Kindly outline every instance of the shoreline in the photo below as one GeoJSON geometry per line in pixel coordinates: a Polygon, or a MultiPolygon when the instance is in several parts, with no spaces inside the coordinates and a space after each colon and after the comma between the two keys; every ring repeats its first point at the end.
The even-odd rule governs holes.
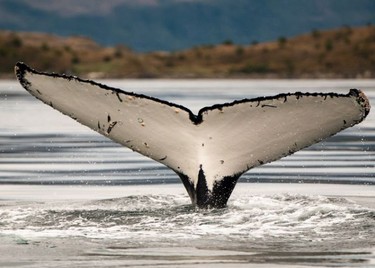
{"type": "Polygon", "coordinates": [[[137,52],[123,46],[104,47],[87,38],[77,37],[61,37],[40,33],[35,33],[0,31],[0,48],[5,50],[3,58],[4,63],[0,71],[0,77],[8,78],[13,77],[13,69],[17,61],[22,61],[39,71],[61,73],[78,76],[87,79],[151,78],[180,79],[203,79],[207,78],[218,79],[315,79],[375,78],[374,62],[370,57],[375,49],[372,40],[375,30],[374,26],[363,26],[349,29],[345,27],[321,31],[318,36],[313,32],[303,34],[286,39],[282,42],[276,40],[254,44],[243,44],[225,43],[209,45],[200,45],[177,51],[161,51],[137,52]],[[13,41],[14,46],[9,46],[9,40],[13,41]]]}

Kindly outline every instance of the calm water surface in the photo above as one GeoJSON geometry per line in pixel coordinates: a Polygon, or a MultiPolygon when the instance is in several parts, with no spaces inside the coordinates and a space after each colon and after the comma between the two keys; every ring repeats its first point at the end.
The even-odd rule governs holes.
{"type": "MultiPolygon", "coordinates": [[[[163,166],[114,143],[36,100],[13,81],[0,83],[0,238],[4,242],[0,249],[0,256],[9,256],[0,261],[0,266],[55,267],[114,267],[139,266],[196,267],[212,265],[221,267],[260,266],[270,267],[282,265],[311,266],[368,267],[375,264],[375,134],[375,116],[373,110],[364,122],[327,140],[279,161],[251,170],[242,177],[226,209],[208,211],[191,208],[189,199],[176,175],[163,166]]],[[[375,80],[269,80],[124,80],[103,82],[128,91],[146,94],[183,105],[196,112],[204,106],[246,98],[278,94],[283,92],[310,91],[347,93],[351,87],[362,89],[375,104],[375,80]]]]}

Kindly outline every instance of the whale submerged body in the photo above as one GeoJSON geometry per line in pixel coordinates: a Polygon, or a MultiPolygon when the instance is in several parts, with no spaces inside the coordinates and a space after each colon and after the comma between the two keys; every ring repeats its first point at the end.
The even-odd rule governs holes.
{"type": "Polygon", "coordinates": [[[225,206],[240,176],[251,168],[277,160],[331,136],[344,129],[361,122],[369,113],[370,105],[366,96],[359,90],[352,88],[348,94],[326,93],[292,93],[252,99],[245,99],[203,108],[195,115],[186,107],[144,95],[124,91],[91,81],[71,76],[38,72],[22,63],[17,63],[15,69],[17,77],[23,87],[31,94],[45,103],[105,136],[135,151],[167,166],[179,175],[194,205],[204,208],[225,206]]]}

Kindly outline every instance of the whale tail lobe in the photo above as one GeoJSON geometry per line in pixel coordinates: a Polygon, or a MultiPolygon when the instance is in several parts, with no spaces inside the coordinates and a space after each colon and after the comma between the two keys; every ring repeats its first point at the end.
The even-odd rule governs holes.
{"type": "Polygon", "coordinates": [[[304,93],[280,94],[275,96],[241,100],[202,108],[196,115],[185,107],[149,96],[124,91],[91,81],[65,75],[42,73],[34,70],[22,63],[17,63],[15,69],[17,77],[23,87],[31,94],[53,108],[120,144],[167,166],[178,174],[188,192],[193,204],[199,207],[225,207],[239,177],[250,168],[274,161],[320,141],[360,122],[366,117],[370,109],[369,101],[361,91],[353,89],[347,94],[325,93],[304,93]]]}

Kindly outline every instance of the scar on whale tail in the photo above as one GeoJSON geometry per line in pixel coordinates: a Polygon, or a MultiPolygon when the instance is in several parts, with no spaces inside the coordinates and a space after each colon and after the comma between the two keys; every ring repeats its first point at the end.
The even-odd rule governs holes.
{"type": "Polygon", "coordinates": [[[31,94],[48,105],[118,143],[167,166],[179,175],[194,205],[203,208],[225,206],[240,176],[251,168],[277,160],[331,136],[344,129],[359,123],[366,117],[370,109],[370,104],[364,93],[356,89],[351,89],[348,94],[326,93],[292,93],[252,99],[245,99],[203,108],[195,115],[186,107],[148,96],[124,91],[91,81],[69,76],[52,73],[43,73],[32,69],[23,63],[17,63],[15,67],[16,76],[23,87],[31,94]]]}

